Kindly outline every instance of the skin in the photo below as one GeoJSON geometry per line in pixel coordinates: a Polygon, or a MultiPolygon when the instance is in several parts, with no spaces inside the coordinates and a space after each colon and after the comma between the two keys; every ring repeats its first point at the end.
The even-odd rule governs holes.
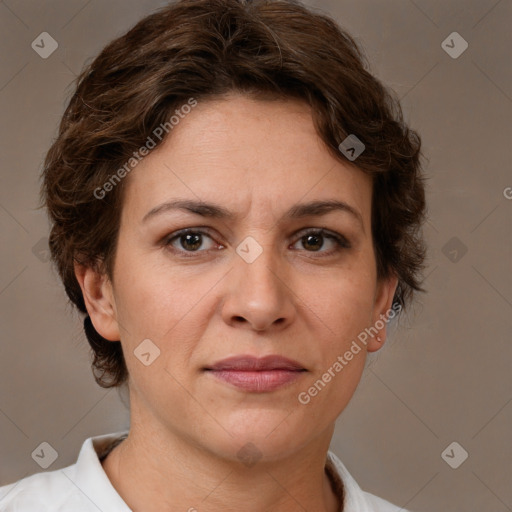
{"type": "Polygon", "coordinates": [[[75,269],[94,326],[104,338],[121,341],[129,373],[131,424],[129,436],[102,463],[110,481],[133,511],[208,511],[245,510],[249,512],[310,510],[335,512],[339,505],[323,468],[336,420],[350,400],[360,380],[367,352],[380,349],[386,338],[385,327],[339,372],[307,406],[297,400],[299,392],[306,391],[350,346],[359,333],[373,324],[390,309],[397,282],[396,277],[378,280],[371,231],[371,178],[352,164],[334,158],[315,131],[309,106],[294,100],[264,101],[233,93],[224,98],[200,103],[175,127],[165,142],[143,159],[128,177],[112,280],[90,268],[77,265],[75,269]],[[247,392],[217,379],[201,368],[227,357],[244,354],[259,357],[274,353],[299,361],[307,370],[297,380],[270,393],[247,392]],[[179,210],[169,210],[142,220],[156,206],[177,198],[214,202],[236,213],[234,219],[217,219],[179,210]],[[361,218],[342,210],[293,220],[282,217],[296,203],[334,199],[351,205],[361,218]],[[346,237],[351,247],[342,248],[326,236],[309,243],[302,238],[306,228],[325,229],[346,237]],[[247,236],[253,237],[264,251],[250,264],[236,253],[236,248],[247,236]],[[144,338],[152,340],[161,354],[147,367],[133,353],[144,338]],[[196,245],[178,237],[166,246],[164,240],[181,228],[209,228],[196,245]],[[250,442],[262,457],[250,467],[236,453],[250,442]]]}

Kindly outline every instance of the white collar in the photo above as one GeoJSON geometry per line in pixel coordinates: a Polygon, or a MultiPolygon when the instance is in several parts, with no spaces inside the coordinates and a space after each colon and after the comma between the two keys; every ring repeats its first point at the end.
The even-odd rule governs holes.
{"type": "Polygon", "coordinates": [[[100,455],[105,451],[108,446],[121,436],[126,435],[129,431],[121,431],[115,433],[107,434],[88,438],[82,445],[76,464],[62,470],[69,478],[82,492],[86,496],[93,501],[97,508],[102,511],[123,512],[131,512],[131,510],[122,499],[113,486],[103,468],[99,459],[100,455]]]}

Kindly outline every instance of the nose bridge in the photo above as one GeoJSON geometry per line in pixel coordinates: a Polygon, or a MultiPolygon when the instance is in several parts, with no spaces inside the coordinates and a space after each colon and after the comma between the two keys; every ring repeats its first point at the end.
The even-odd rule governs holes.
{"type": "MultiPolygon", "coordinates": [[[[274,294],[278,293],[281,286],[282,277],[280,280],[279,273],[283,266],[279,261],[276,249],[270,235],[262,231],[261,233],[248,236],[240,242],[236,248],[237,257],[235,260],[236,264],[240,269],[240,275],[243,281],[238,285],[246,283],[250,289],[249,291],[256,294],[263,293],[274,294]]],[[[271,299],[270,295],[267,300],[271,299]]]]}
{"type": "Polygon", "coordinates": [[[281,262],[278,252],[273,244],[271,235],[262,231],[245,238],[237,245],[234,261],[234,268],[230,275],[229,295],[226,299],[224,313],[228,322],[244,319],[256,329],[261,330],[267,328],[279,319],[279,323],[291,316],[291,303],[288,290],[285,285],[286,279],[283,273],[285,265],[281,262]]]}

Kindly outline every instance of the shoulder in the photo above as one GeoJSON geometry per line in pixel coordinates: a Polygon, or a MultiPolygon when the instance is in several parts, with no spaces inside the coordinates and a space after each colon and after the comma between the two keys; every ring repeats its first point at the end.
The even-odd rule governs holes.
{"type": "Polygon", "coordinates": [[[345,498],[345,507],[349,510],[355,512],[408,512],[408,511],[368,492],[362,490],[355,480],[341,461],[332,451],[328,451],[328,456],[332,462],[337,471],[339,476],[343,483],[345,498]]]}
{"type": "Polygon", "coordinates": [[[127,436],[127,430],[118,433],[108,434],[88,438],[83,444],[76,463],[58,470],[37,473],[19,480],[11,484],[0,487],[0,512],[98,512],[98,510],[127,512],[129,509],[114,489],[102,467],[100,459],[114,444],[119,442],[127,436]]]}
{"type": "Polygon", "coordinates": [[[81,512],[92,510],[84,500],[82,493],[76,487],[67,475],[74,473],[75,465],[59,470],[39,473],[29,476],[11,484],[0,487],[0,511],[5,512],[53,512],[62,511],[61,507],[65,506],[67,511],[71,505],[74,511],[81,512]]]}

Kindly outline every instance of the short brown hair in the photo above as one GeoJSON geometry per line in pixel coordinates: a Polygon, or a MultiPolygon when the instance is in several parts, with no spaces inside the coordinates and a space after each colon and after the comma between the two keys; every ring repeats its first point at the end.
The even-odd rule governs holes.
{"type": "Polygon", "coordinates": [[[93,370],[97,383],[103,387],[119,386],[127,380],[128,374],[120,342],[107,341],[96,332],[87,313],[81,290],[74,273],[75,260],[112,275],[122,202],[123,181],[100,200],[95,193],[145,142],[155,128],[167,122],[173,111],[192,97],[202,100],[232,92],[242,92],[256,98],[297,98],[311,105],[316,130],[336,159],[347,161],[338,146],[348,135],[355,134],[366,146],[357,160],[356,166],[373,177],[372,234],[379,277],[398,275],[398,285],[393,301],[404,308],[416,291],[422,291],[420,277],[425,255],[425,247],[420,228],[425,215],[425,201],[420,159],[421,138],[405,124],[398,99],[369,72],[366,58],[352,37],[327,16],[292,0],[182,0],[165,7],[144,18],[124,35],[110,42],[76,79],[76,89],[63,115],[58,134],[45,159],[42,195],[51,220],[50,251],[69,298],[85,316],[85,333],[94,353],[93,370]]]}

